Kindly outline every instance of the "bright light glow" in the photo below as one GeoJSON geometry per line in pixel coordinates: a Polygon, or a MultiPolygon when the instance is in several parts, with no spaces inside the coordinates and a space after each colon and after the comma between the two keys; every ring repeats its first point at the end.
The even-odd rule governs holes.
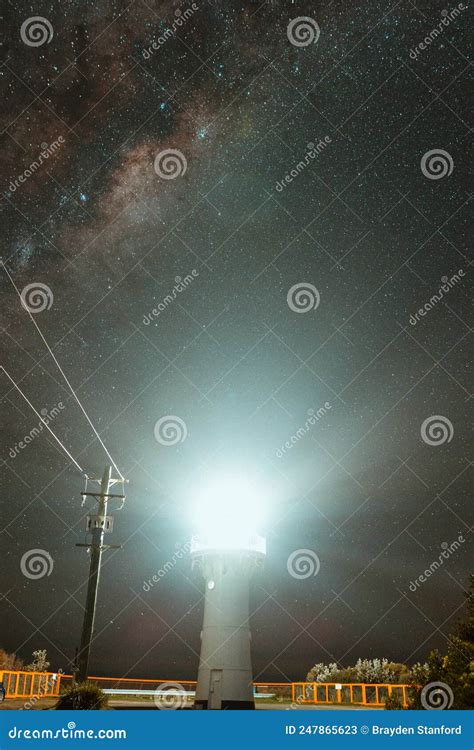
{"type": "Polygon", "coordinates": [[[210,485],[203,490],[196,499],[194,511],[194,530],[200,542],[208,548],[217,549],[247,549],[253,546],[261,528],[264,518],[264,508],[265,502],[261,492],[252,482],[233,476],[221,476],[215,478],[210,485]]]}

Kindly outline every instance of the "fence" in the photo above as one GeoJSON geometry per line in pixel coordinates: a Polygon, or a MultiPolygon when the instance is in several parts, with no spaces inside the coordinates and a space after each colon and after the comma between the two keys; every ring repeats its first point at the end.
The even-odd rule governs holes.
{"type": "Polygon", "coordinates": [[[408,705],[409,691],[413,690],[412,686],[404,684],[391,684],[387,683],[381,684],[355,683],[326,683],[303,682],[299,683],[292,683],[292,703],[301,704],[337,704],[358,705],[372,707],[383,707],[387,698],[392,696],[400,701],[405,709],[408,705]]]}
{"type": "MultiPolygon", "coordinates": [[[[72,684],[73,678],[72,674],[27,672],[0,670],[0,682],[4,685],[6,699],[22,699],[34,697],[58,697],[60,692],[72,684]]],[[[89,680],[108,692],[112,690],[125,690],[130,693],[148,690],[150,693],[164,685],[168,686],[175,685],[191,692],[195,690],[196,680],[184,680],[125,678],[121,678],[90,676],[89,680]]],[[[255,694],[271,692],[277,695],[283,695],[289,701],[291,690],[291,683],[254,683],[255,694]]]]}
{"type": "Polygon", "coordinates": [[[62,674],[47,672],[13,671],[5,670],[0,670],[0,683],[3,683],[6,698],[15,698],[13,699],[36,697],[57,697],[59,694],[62,674]]]}
{"type": "MultiPolygon", "coordinates": [[[[254,683],[255,694],[271,692],[278,700],[285,701],[291,700],[292,704],[305,705],[314,704],[329,705],[333,704],[356,705],[371,707],[383,707],[387,698],[392,696],[398,699],[406,709],[408,705],[408,698],[413,687],[405,684],[327,683],[304,682],[290,683],[267,683],[254,683]]],[[[57,698],[61,691],[72,683],[73,676],[60,673],[0,670],[0,680],[5,690],[5,697],[11,699],[23,699],[44,697],[57,698]]],[[[194,691],[197,682],[192,680],[167,680],[101,677],[92,676],[88,679],[109,692],[114,689],[130,692],[159,689],[163,685],[177,684],[187,691],[194,691]]]]}

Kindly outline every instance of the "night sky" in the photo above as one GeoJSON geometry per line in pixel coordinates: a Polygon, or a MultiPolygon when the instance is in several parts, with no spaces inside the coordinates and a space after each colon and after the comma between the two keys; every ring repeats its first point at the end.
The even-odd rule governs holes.
{"type": "MultiPolygon", "coordinates": [[[[468,74],[468,10],[441,1],[215,2],[13,2],[4,9],[1,79],[2,113],[2,258],[24,304],[2,268],[3,367],[40,414],[55,412],[50,427],[87,475],[101,475],[108,458],[33,324],[37,323],[121,473],[129,480],[126,501],[107,540],[124,548],[105,553],[91,662],[92,674],[194,680],[197,671],[204,586],[187,556],[193,496],[219,472],[250,478],[266,500],[267,561],[252,583],[253,672],[259,680],[302,679],[314,662],[354,663],[358,657],[381,657],[411,663],[446,647],[446,636],[462,613],[470,559],[469,445],[468,74]],[[441,566],[423,583],[413,584],[445,550],[441,566]],[[39,32],[24,23],[41,16],[39,32]],[[303,555],[310,567],[291,567],[303,555]]],[[[53,668],[68,671],[79,639],[88,568],[85,525],[84,477],[46,430],[18,447],[40,420],[1,370],[3,446],[2,453],[0,646],[29,662],[33,649],[47,648],[53,668]],[[40,549],[49,569],[41,577],[24,573],[28,552],[40,549]]]]}

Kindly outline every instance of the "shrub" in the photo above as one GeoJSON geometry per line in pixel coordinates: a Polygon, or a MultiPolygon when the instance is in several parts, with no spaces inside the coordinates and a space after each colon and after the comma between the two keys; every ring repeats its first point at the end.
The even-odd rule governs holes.
{"type": "Polygon", "coordinates": [[[391,695],[386,698],[384,706],[385,710],[404,710],[404,706],[400,697],[395,695],[391,695]]]}
{"type": "Polygon", "coordinates": [[[418,662],[411,667],[395,662],[390,662],[386,659],[358,659],[353,667],[340,667],[336,664],[317,664],[307,673],[306,682],[362,682],[376,684],[384,683],[410,685],[425,685],[431,672],[428,664],[422,664],[418,662]]]}
{"type": "Polygon", "coordinates": [[[50,663],[47,659],[47,653],[46,649],[41,649],[39,650],[33,651],[33,661],[28,665],[23,668],[27,671],[42,672],[47,672],[50,665],[50,663]]]}
{"type": "Polygon", "coordinates": [[[451,686],[454,696],[453,709],[468,709],[474,707],[474,574],[470,579],[470,587],[466,593],[467,603],[467,610],[465,618],[457,624],[454,632],[450,637],[445,663],[445,681],[451,686]]]}
{"type": "Polygon", "coordinates": [[[349,683],[370,683],[374,684],[389,683],[411,683],[412,676],[407,665],[390,662],[385,658],[380,659],[359,659],[353,667],[340,667],[335,663],[326,664],[318,663],[308,672],[307,681],[322,683],[332,682],[349,683]]]}
{"type": "Polygon", "coordinates": [[[55,707],[56,710],[102,710],[107,708],[108,698],[98,686],[89,682],[73,684],[66,692],[61,695],[55,707]]]}
{"type": "MultiPolygon", "coordinates": [[[[452,709],[470,710],[474,704],[474,576],[470,576],[470,589],[466,592],[467,600],[467,612],[465,618],[456,625],[454,633],[449,636],[447,654],[443,656],[437,650],[430,653],[428,660],[428,675],[425,681],[420,681],[421,685],[433,682],[441,682],[446,684],[452,694],[452,709]]],[[[415,709],[425,708],[421,702],[421,690],[418,690],[415,696],[411,707],[415,709]]]]}
{"type": "Polygon", "coordinates": [[[359,658],[355,666],[357,681],[363,683],[397,683],[397,674],[391,669],[391,665],[387,658],[377,659],[365,659],[363,660],[359,658]]]}
{"type": "Polygon", "coordinates": [[[9,653],[3,649],[0,648],[0,670],[10,670],[17,671],[23,669],[23,662],[17,658],[15,653],[9,653]]]}
{"type": "Polygon", "coordinates": [[[405,682],[411,685],[424,685],[429,682],[430,674],[430,665],[426,662],[422,664],[419,661],[410,668],[406,679],[400,681],[405,682]]]}
{"type": "Polygon", "coordinates": [[[356,681],[355,668],[341,668],[335,663],[331,663],[327,666],[322,663],[317,664],[308,672],[306,681],[311,682],[325,683],[330,682],[336,682],[347,683],[356,681]]]}

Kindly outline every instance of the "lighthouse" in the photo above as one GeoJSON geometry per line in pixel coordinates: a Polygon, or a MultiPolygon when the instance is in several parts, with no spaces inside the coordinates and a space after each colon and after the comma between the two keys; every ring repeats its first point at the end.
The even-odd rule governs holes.
{"type": "Polygon", "coordinates": [[[200,572],[205,584],[205,598],[200,657],[195,702],[195,709],[255,709],[251,654],[251,634],[249,618],[249,595],[251,576],[263,563],[266,553],[266,541],[257,531],[261,508],[257,499],[247,484],[233,479],[216,483],[205,492],[198,504],[195,525],[197,532],[191,542],[192,568],[200,572]]]}

